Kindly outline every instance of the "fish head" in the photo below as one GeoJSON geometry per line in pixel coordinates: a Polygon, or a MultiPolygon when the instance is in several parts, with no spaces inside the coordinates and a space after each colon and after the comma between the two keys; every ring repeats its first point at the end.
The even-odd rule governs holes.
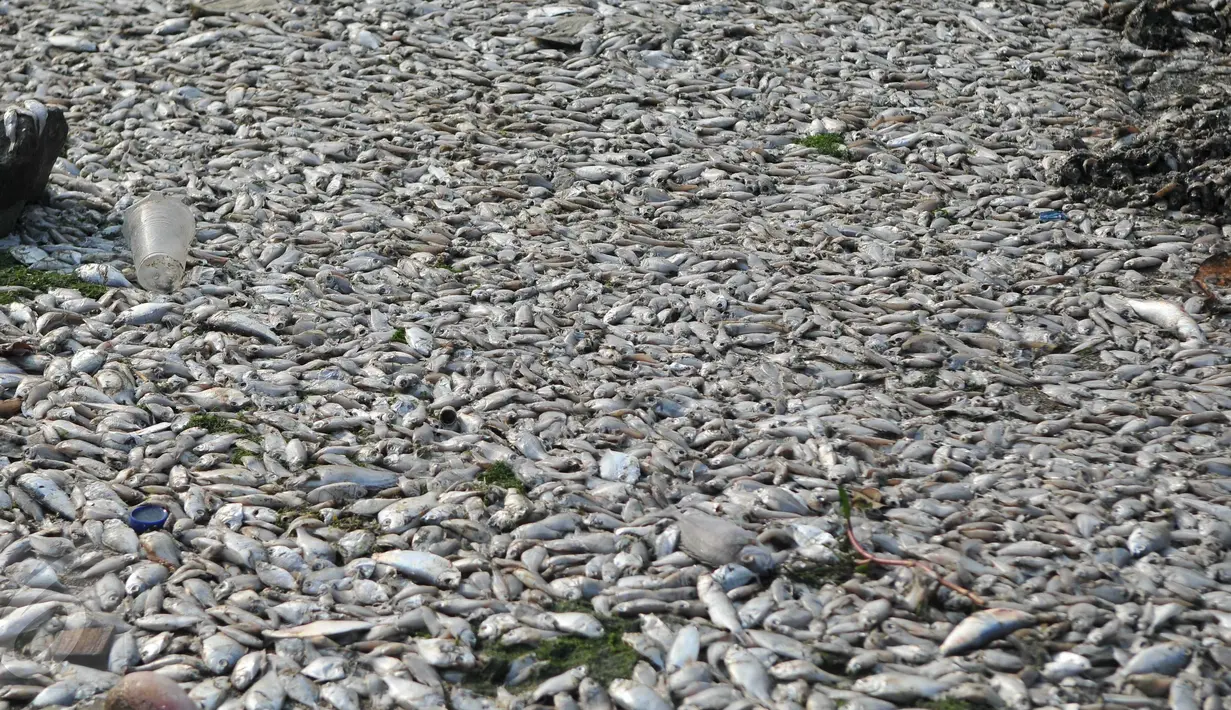
{"type": "Polygon", "coordinates": [[[748,545],[741,549],[737,558],[739,563],[759,576],[764,576],[772,572],[777,567],[777,561],[771,551],[758,545],[748,545]]]}
{"type": "Polygon", "coordinates": [[[457,588],[461,584],[462,578],[461,572],[455,569],[450,569],[440,573],[437,577],[438,584],[443,588],[452,590],[457,588]]]}

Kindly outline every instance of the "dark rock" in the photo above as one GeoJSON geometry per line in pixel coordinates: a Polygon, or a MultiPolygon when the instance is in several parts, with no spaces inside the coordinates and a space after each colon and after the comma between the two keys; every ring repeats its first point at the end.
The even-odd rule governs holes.
{"type": "Polygon", "coordinates": [[[1127,40],[1146,49],[1165,51],[1186,47],[1193,43],[1197,35],[1202,35],[1220,45],[1226,40],[1229,15],[1225,4],[1213,4],[1200,0],[1132,0],[1128,2],[1108,3],[1104,5],[1103,20],[1105,24],[1120,29],[1127,40]]]}
{"type": "Polygon", "coordinates": [[[0,130],[0,237],[7,235],[13,227],[26,203],[40,198],[45,189],[52,166],[65,147],[68,133],[67,122],[59,108],[46,108],[46,118],[40,130],[39,121],[32,112],[14,106],[5,111],[2,130],[0,130]]]}
{"type": "Polygon", "coordinates": [[[125,676],[107,694],[103,710],[197,710],[197,706],[175,682],[165,676],[152,672],[135,672],[125,676]]]}
{"type": "Polygon", "coordinates": [[[1126,18],[1123,31],[1126,39],[1142,47],[1158,50],[1166,50],[1180,47],[1185,44],[1183,28],[1175,18],[1170,8],[1170,3],[1156,0],[1146,0],[1133,9],[1126,18]]]}
{"type": "Polygon", "coordinates": [[[1217,223],[1231,217],[1231,109],[1206,107],[1215,101],[1199,102],[1190,107],[1175,99],[1168,104],[1182,108],[1171,111],[1139,133],[1125,135],[1111,146],[1098,151],[1078,150],[1048,162],[1046,173],[1048,181],[1055,185],[1074,188],[1074,194],[1085,202],[1097,196],[1106,205],[1144,207],[1154,204],[1194,214],[1210,215],[1217,223]]]}

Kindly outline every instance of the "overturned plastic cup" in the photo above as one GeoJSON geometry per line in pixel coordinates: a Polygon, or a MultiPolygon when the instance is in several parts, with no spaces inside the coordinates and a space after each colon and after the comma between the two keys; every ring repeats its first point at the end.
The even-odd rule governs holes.
{"type": "Polygon", "coordinates": [[[132,509],[129,514],[129,525],[138,535],[151,530],[160,528],[168,521],[169,513],[167,509],[155,504],[141,504],[132,509]]]}
{"type": "Polygon", "coordinates": [[[184,275],[189,246],[195,235],[195,225],[193,215],[187,206],[177,198],[158,194],[141,199],[126,211],[122,230],[130,245],[139,284],[148,291],[169,292],[178,287],[184,275]]]}

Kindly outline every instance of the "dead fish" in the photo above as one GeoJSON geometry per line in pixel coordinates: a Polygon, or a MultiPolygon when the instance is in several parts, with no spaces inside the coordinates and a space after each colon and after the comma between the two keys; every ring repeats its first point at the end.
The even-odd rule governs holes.
{"type": "Polygon", "coordinates": [[[133,288],[132,284],[119,269],[107,264],[97,263],[79,265],[73,273],[82,280],[87,282],[115,288],[133,288]]]}
{"type": "Polygon", "coordinates": [[[255,337],[272,344],[277,344],[282,341],[275,332],[263,323],[248,315],[235,311],[221,311],[212,315],[206,320],[206,324],[212,328],[246,336],[255,337]]]}
{"type": "Polygon", "coordinates": [[[373,624],[365,621],[351,620],[321,620],[298,626],[282,629],[267,630],[262,632],[265,637],[274,639],[289,638],[296,638],[309,639],[319,637],[327,637],[367,631],[372,628],[373,624]]]}
{"type": "Polygon", "coordinates": [[[700,650],[700,631],[694,624],[689,624],[681,629],[676,635],[668,651],[664,671],[670,673],[681,668],[685,665],[697,660],[700,650]]]}
{"type": "Polygon", "coordinates": [[[756,535],[727,520],[696,511],[674,512],[680,532],[679,548],[698,561],[714,567],[720,567],[730,563],[737,562],[758,574],[766,574],[774,568],[774,561],[768,550],[756,545],[756,535]]]}
{"type": "Polygon", "coordinates": [[[61,608],[62,604],[58,602],[41,602],[16,608],[0,621],[0,647],[11,647],[19,637],[31,630],[37,628],[61,608]]]}
{"type": "Polygon", "coordinates": [[[696,587],[699,600],[706,606],[711,621],[741,638],[744,633],[740,619],[730,599],[720,585],[708,574],[702,574],[698,579],[696,587]]]}
{"type": "Polygon", "coordinates": [[[45,475],[37,473],[29,473],[19,476],[17,480],[18,486],[45,507],[65,519],[73,521],[76,517],[76,508],[69,497],[52,479],[45,475]]]}
{"type": "Polygon", "coordinates": [[[409,550],[397,550],[379,553],[372,556],[375,561],[392,567],[402,574],[414,581],[448,589],[456,588],[461,583],[461,574],[447,559],[428,552],[409,550]]]}
{"type": "Polygon", "coordinates": [[[673,706],[665,699],[651,688],[640,682],[633,680],[616,679],[610,684],[610,697],[623,710],[672,710],[673,706]]]}
{"type": "Polygon", "coordinates": [[[942,656],[962,655],[982,648],[995,641],[1005,637],[1018,630],[1032,626],[1036,623],[1036,618],[1031,614],[1017,610],[1005,608],[996,608],[975,612],[959,623],[948,635],[939,647],[942,656]]]}
{"type": "Polygon", "coordinates": [[[1090,660],[1079,654],[1065,651],[1058,654],[1041,669],[1040,674],[1048,680],[1054,683],[1069,677],[1083,674],[1092,667],[1090,660]]]}
{"type": "Polygon", "coordinates": [[[1140,317],[1153,324],[1172,331],[1182,339],[1204,342],[1205,338],[1200,326],[1180,306],[1160,299],[1152,300],[1125,299],[1125,303],[1140,317]]]}
{"type": "Polygon", "coordinates": [[[1192,648],[1187,644],[1172,642],[1150,646],[1139,651],[1123,666],[1122,671],[1123,675],[1148,674],[1157,674],[1169,676],[1173,676],[1187,666],[1192,654],[1192,648]]]}
{"type": "Polygon", "coordinates": [[[851,688],[857,692],[863,693],[879,699],[897,703],[910,703],[921,698],[928,699],[935,697],[949,688],[951,684],[925,677],[891,672],[873,675],[858,679],[851,688]]]}
{"type": "Polygon", "coordinates": [[[1158,552],[1164,550],[1170,543],[1170,525],[1166,523],[1160,523],[1154,524],[1144,523],[1139,525],[1130,533],[1126,545],[1130,553],[1135,557],[1140,557],[1151,552],[1158,552]]]}
{"type": "Polygon", "coordinates": [[[772,681],[765,667],[758,658],[742,646],[732,644],[722,658],[728,673],[733,683],[747,695],[768,705],[772,703],[770,696],[772,681]]]}

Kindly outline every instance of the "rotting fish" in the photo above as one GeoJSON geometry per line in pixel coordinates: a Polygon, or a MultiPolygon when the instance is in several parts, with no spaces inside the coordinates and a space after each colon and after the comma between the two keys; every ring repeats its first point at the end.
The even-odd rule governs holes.
{"type": "Polygon", "coordinates": [[[958,624],[946,637],[939,649],[941,656],[963,655],[982,648],[1021,629],[1030,627],[1037,623],[1036,617],[1026,612],[1007,608],[994,608],[973,613],[958,624]]]}
{"type": "Polygon", "coordinates": [[[1192,655],[1192,647],[1187,644],[1176,642],[1171,642],[1146,647],[1137,652],[1120,670],[1123,675],[1132,675],[1146,673],[1173,676],[1187,666],[1192,655]]]}
{"type": "Polygon", "coordinates": [[[872,675],[858,679],[852,686],[853,690],[881,699],[901,704],[911,703],[917,700],[934,698],[952,686],[948,683],[920,676],[894,672],[872,675]]]}
{"type": "Polygon", "coordinates": [[[0,647],[10,647],[25,633],[40,626],[64,605],[60,602],[40,602],[15,608],[0,620],[0,647]]]}
{"type": "Polygon", "coordinates": [[[375,561],[390,566],[413,581],[448,589],[456,588],[461,583],[461,573],[445,558],[428,552],[411,550],[396,550],[394,551],[378,553],[372,556],[375,561]]]}
{"type": "Polygon", "coordinates": [[[1179,306],[1167,301],[1159,300],[1124,299],[1125,303],[1140,317],[1153,324],[1172,331],[1182,339],[1200,342],[1205,342],[1204,334],[1196,321],[1179,306]]]}
{"type": "Polygon", "coordinates": [[[728,520],[696,511],[675,512],[674,516],[680,529],[679,548],[696,560],[717,567],[737,561],[757,574],[766,574],[774,568],[775,562],[769,551],[756,544],[757,536],[728,520]]]}

